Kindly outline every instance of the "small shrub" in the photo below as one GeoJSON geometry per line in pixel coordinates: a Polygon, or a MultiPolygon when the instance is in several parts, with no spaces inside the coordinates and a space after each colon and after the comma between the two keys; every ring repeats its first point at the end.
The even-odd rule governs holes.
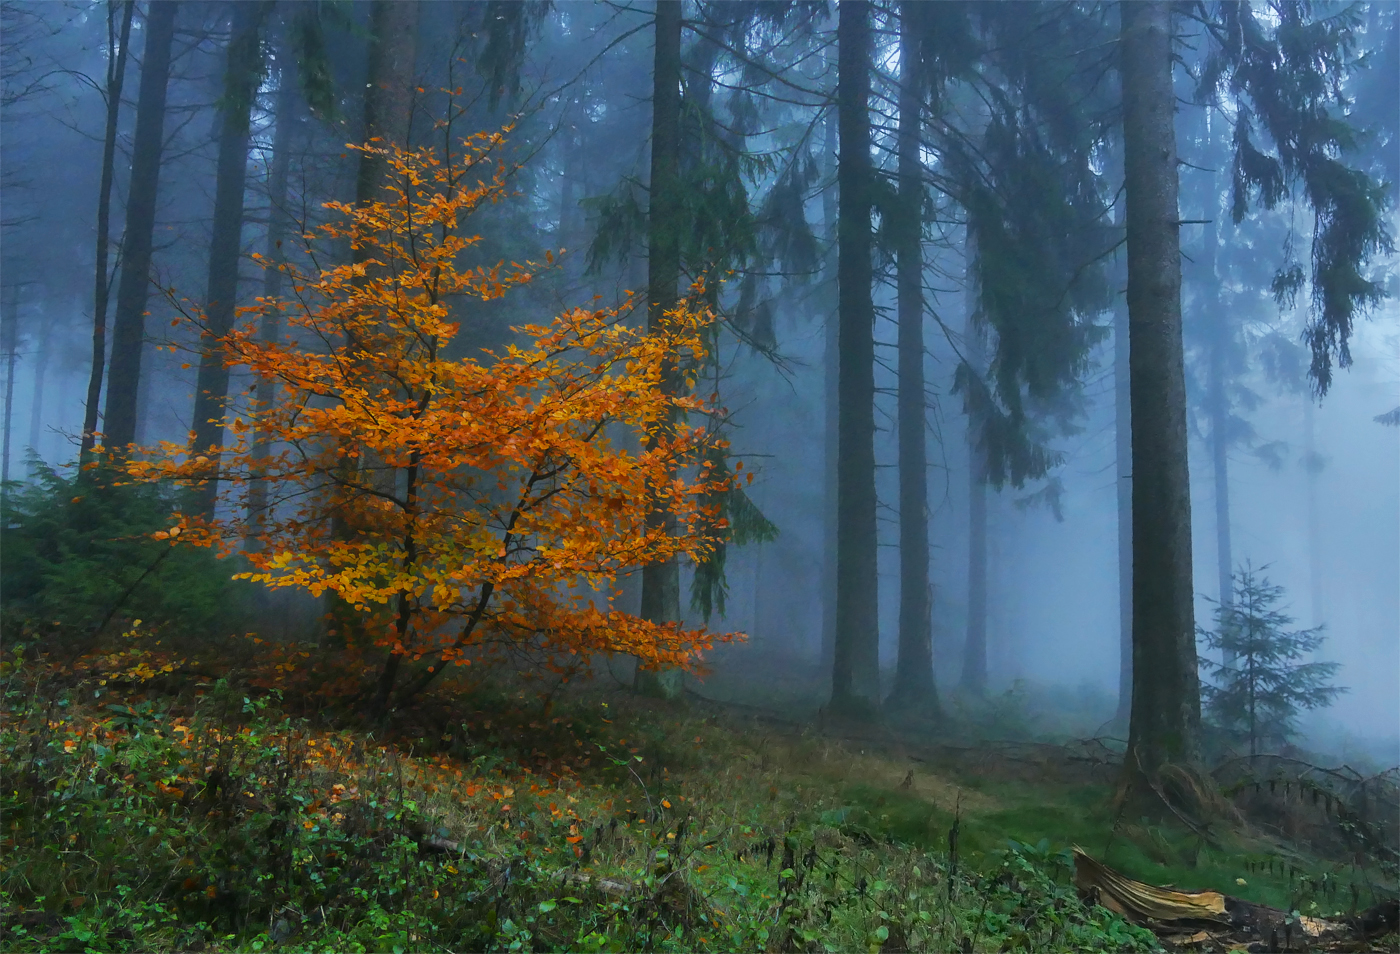
{"type": "Polygon", "coordinates": [[[219,566],[211,551],[150,539],[150,534],[167,526],[176,503],[170,490],[110,482],[99,472],[75,479],[41,463],[34,482],[5,494],[0,510],[0,524],[4,529],[4,558],[0,568],[0,601],[8,625],[76,637],[92,636],[110,615],[113,629],[135,614],[152,630],[178,622],[181,634],[197,636],[236,629],[249,584],[233,582],[228,568],[219,566]]]}

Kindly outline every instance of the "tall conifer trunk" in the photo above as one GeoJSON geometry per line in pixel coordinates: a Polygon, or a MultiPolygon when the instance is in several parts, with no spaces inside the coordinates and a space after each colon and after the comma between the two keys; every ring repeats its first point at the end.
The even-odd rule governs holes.
{"type": "Polygon", "coordinates": [[[834,652],[831,710],[842,715],[867,716],[877,708],[879,699],[879,647],[877,581],[877,539],[874,434],[874,409],[871,196],[872,177],[869,105],[872,44],[870,3],[845,0],[839,5],[837,102],[839,131],[838,296],[839,329],[837,541],[837,623],[834,652]]]}
{"type": "Polygon", "coordinates": [[[20,287],[19,283],[12,283],[4,289],[3,310],[0,314],[0,349],[3,349],[6,375],[3,424],[3,446],[0,450],[0,487],[10,481],[10,470],[13,410],[14,383],[17,360],[19,296],[20,287]]]}
{"type": "Polygon", "coordinates": [[[120,274],[112,330],[112,340],[103,428],[105,447],[120,455],[136,438],[138,396],[145,330],[144,317],[147,303],[168,80],[178,0],[151,0],[147,9],[143,55],[128,192],[120,274]]]}
{"type": "MultiPolygon", "coordinates": [[[[263,297],[271,300],[280,299],[283,287],[283,273],[278,266],[285,261],[284,243],[290,232],[292,222],[287,210],[289,173],[294,130],[297,122],[298,94],[294,80],[295,72],[288,50],[283,48],[274,120],[273,154],[268,183],[269,206],[265,256],[270,267],[264,270],[263,297]]],[[[267,488],[261,480],[254,479],[249,488],[248,507],[249,540],[246,545],[250,550],[256,545],[253,536],[267,508],[267,488]]],[[[277,341],[281,333],[279,312],[269,308],[260,317],[260,339],[269,343],[277,341]]],[[[256,400],[269,407],[274,406],[278,400],[276,380],[258,381],[256,400]]],[[[254,457],[267,458],[271,448],[269,434],[261,429],[255,433],[254,457]]]]}
{"type": "Polygon", "coordinates": [[[39,451],[42,435],[44,394],[47,368],[51,354],[51,347],[53,324],[46,315],[40,315],[41,329],[36,349],[31,396],[29,432],[27,444],[30,450],[37,456],[42,457],[39,451]]]}
{"type": "MultiPolygon", "coordinates": [[[[968,582],[965,636],[960,688],[969,695],[980,696],[985,692],[988,679],[987,644],[987,581],[988,557],[987,534],[987,464],[980,433],[983,423],[969,411],[967,425],[969,512],[968,535],[968,582]]],[[[976,374],[985,374],[986,357],[984,336],[978,321],[978,291],[973,263],[975,259],[975,238],[969,226],[965,244],[965,316],[964,349],[966,359],[976,374]]]]}
{"type": "Polygon", "coordinates": [[[207,454],[211,462],[211,477],[196,486],[193,504],[195,512],[212,518],[217,494],[217,469],[225,435],[224,412],[230,374],[216,341],[231,330],[236,310],[251,112],[259,78],[261,57],[258,28],[265,5],[260,2],[244,2],[233,5],[232,29],[227,49],[216,180],[214,214],[209,254],[205,315],[208,335],[199,366],[192,418],[191,454],[207,454]]]}
{"type": "Polygon", "coordinates": [[[1132,622],[1133,563],[1131,421],[1128,314],[1125,304],[1120,302],[1114,308],[1115,466],[1116,476],[1119,636],[1119,674],[1118,703],[1115,719],[1124,725],[1128,722],[1131,710],[1133,661],[1132,622]]]}
{"type": "MultiPolygon", "coordinates": [[[[364,139],[383,149],[395,144],[408,147],[414,96],[413,84],[417,47],[419,4],[416,0],[374,0],[371,7],[371,34],[368,61],[368,73],[364,103],[364,139]]],[[[387,158],[370,153],[360,153],[357,167],[356,204],[362,206],[379,199],[390,169],[387,158]]],[[[352,252],[352,260],[358,264],[370,253],[366,248],[352,252]]]]}
{"type": "Polygon", "coordinates": [[[839,315],[836,307],[838,190],[836,184],[838,141],[838,123],[834,111],[829,111],[825,123],[825,157],[829,165],[827,172],[830,181],[823,190],[822,199],[824,239],[827,244],[827,260],[824,265],[824,286],[821,301],[826,312],[823,333],[823,469],[822,574],[821,578],[822,626],[819,654],[819,665],[825,670],[833,664],[836,626],[836,536],[839,399],[839,315]]]}
{"type": "Polygon", "coordinates": [[[928,526],[923,316],[922,203],[923,186],[920,153],[921,103],[918,74],[922,60],[915,27],[920,3],[907,0],[901,4],[900,35],[901,82],[898,105],[898,191],[901,214],[897,243],[898,373],[897,425],[899,451],[900,603],[897,665],[890,705],[936,712],[938,703],[933,676],[928,526]]]}
{"type": "MultiPolygon", "coordinates": [[[[648,332],[657,332],[665,326],[667,311],[676,307],[681,270],[678,180],[680,155],[681,65],[682,10],[680,0],[657,0],[655,10],[652,136],[650,162],[648,225],[648,332]]],[[[679,566],[675,558],[643,566],[640,615],[648,621],[663,623],[679,621],[679,566]]],[[[682,674],[638,669],[635,680],[637,691],[670,697],[679,694],[682,674]]],[[[672,536],[676,532],[675,517],[666,510],[651,513],[647,524],[672,536]]],[[[667,364],[665,388],[676,388],[675,368],[667,364]]]]}
{"type": "Polygon", "coordinates": [[[131,27],[135,6],[134,0],[123,0],[120,29],[115,24],[117,4],[108,2],[108,66],[105,89],[107,100],[103,155],[98,198],[94,294],[92,360],[87,391],[83,429],[79,456],[86,457],[95,443],[106,354],[107,316],[112,277],[109,270],[110,220],[111,197],[114,174],[116,137],[128,55],[131,27]]]}
{"type": "Polygon", "coordinates": [[[987,648],[987,489],[986,471],[983,451],[975,445],[975,436],[969,449],[969,509],[968,598],[964,655],[960,686],[965,691],[978,697],[985,692],[988,679],[987,648]]]}
{"type": "MultiPolygon", "coordinates": [[[[1229,408],[1226,385],[1229,338],[1229,318],[1224,310],[1219,288],[1218,260],[1219,204],[1216,198],[1215,180],[1212,176],[1210,188],[1211,201],[1204,210],[1206,218],[1202,267],[1208,286],[1204,298],[1208,312],[1205,317],[1209,327],[1208,392],[1208,412],[1210,423],[1210,447],[1213,481],[1217,561],[1218,601],[1223,608],[1233,604],[1232,572],[1233,568],[1228,465],[1229,433],[1229,408]]],[[[1233,661],[1233,655],[1226,653],[1226,663],[1233,661]]]]}
{"type": "Polygon", "coordinates": [[[1165,0],[1120,3],[1127,243],[1133,498],[1133,688],[1125,782],[1135,783],[1140,774],[1152,776],[1165,764],[1195,762],[1200,711],[1192,589],[1191,519],[1187,451],[1186,402],[1181,322],[1178,175],[1172,75],[1171,4],[1165,0]]]}
{"type": "Polygon", "coordinates": [[[1318,501],[1318,479],[1323,466],[1323,460],[1318,453],[1316,445],[1315,408],[1311,395],[1305,395],[1303,412],[1304,418],[1304,464],[1306,479],[1306,510],[1311,626],[1323,625],[1328,614],[1321,574],[1322,566],[1320,516],[1318,501]]]}

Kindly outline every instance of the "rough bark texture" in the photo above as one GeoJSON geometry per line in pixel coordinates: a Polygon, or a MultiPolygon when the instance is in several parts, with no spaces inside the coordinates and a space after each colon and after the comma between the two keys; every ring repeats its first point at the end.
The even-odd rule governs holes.
{"type": "Polygon", "coordinates": [[[870,3],[846,0],[839,6],[838,39],[839,210],[838,217],[839,409],[838,417],[837,610],[831,708],[837,714],[865,716],[878,707],[879,651],[877,587],[877,540],[874,435],[873,337],[870,126],[869,113],[871,42],[870,3]]]}
{"type": "Polygon", "coordinates": [[[1133,616],[1134,683],[1126,767],[1130,783],[1138,771],[1152,776],[1165,763],[1192,763],[1196,759],[1200,709],[1193,608],[1190,499],[1187,463],[1187,425],[1181,325],[1178,175],[1174,120],[1175,98],[1172,84],[1171,5],[1163,0],[1121,3],[1121,70],[1123,94],[1132,436],[1133,616]]]}
{"type": "MultiPolygon", "coordinates": [[[[297,122],[299,97],[296,87],[291,56],[284,56],[285,62],[280,71],[274,121],[273,156],[268,180],[269,215],[265,256],[272,267],[285,262],[284,242],[290,233],[292,222],[287,210],[289,172],[294,130],[297,122]]],[[[250,527],[255,529],[267,506],[267,487],[256,479],[249,488],[248,517],[250,527]]],[[[264,270],[263,296],[269,300],[281,298],[284,273],[275,266],[264,270]]],[[[266,342],[275,342],[281,334],[279,312],[270,309],[260,317],[260,338],[266,342]]],[[[274,406],[277,400],[277,385],[275,380],[258,381],[256,398],[268,406],[274,406]]],[[[269,436],[264,428],[255,433],[254,456],[264,459],[271,451],[269,436]]],[[[248,549],[256,545],[250,536],[248,549]]]]}
{"type": "Polygon", "coordinates": [[[1117,514],[1118,574],[1120,657],[1117,720],[1125,724],[1130,718],[1132,691],[1132,619],[1132,571],[1132,489],[1131,420],[1128,313],[1121,302],[1114,309],[1114,342],[1115,430],[1117,514]]]}
{"type": "MultiPolygon", "coordinates": [[[[680,0],[657,0],[655,12],[652,136],[650,162],[648,226],[648,332],[660,330],[666,323],[666,312],[676,306],[681,273],[678,181],[680,149],[680,106],[682,10],[680,0]]],[[[674,559],[647,565],[642,569],[641,617],[659,623],[679,621],[680,611],[679,565],[674,559]]],[[[659,673],[638,668],[635,679],[635,689],[651,695],[677,696],[681,686],[680,672],[659,673]]],[[[675,518],[667,511],[650,514],[648,524],[670,535],[675,534],[675,518]]],[[[667,367],[665,387],[676,388],[675,368],[667,367]]]]}
{"type": "Polygon", "coordinates": [[[904,217],[897,225],[898,379],[897,419],[899,458],[900,596],[898,650],[894,685],[889,705],[937,712],[938,702],[933,675],[927,493],[923,310],[922,207],[922,167],[920,159],[921,100],[916,65],[920,59],[914,25],[917,4],[907,0],[901,5],[900,38],[901,85],[899,94],[898,161],[899,206],[904,217]]]}
{"type": "Polygon", "coordinates": [[[138,390],[144,335],[144,316],[147,302],[167,89],[177,7],[177,0],[152,0],[148,9],[127,202],[121,266],[112,331],[112,342],[104,420],[104,445],[115,453],[121,454],[136,438],[138,390]]]}
{"type": "Polygon", "coordinates": [[[217,464],[225,436],[224,411],[230,376],[217,341],[231,330],[236,310],[249,138],[249,120],[259,78],[261,54],[258,33],[264,3],[244,2],[233,6],[232,29],[227,49],[212,228],[205,307],[207,334],[199,368],[193,404],[191,453],[209,455],[214,475],[196,486],[191,507],[196,513],[213,517],[217,491],[217,464]]]}
{"type": "Polygon", "coordinates": [[[87,391],[80,455],[86,457],[95,443],[105,362],[108,302],[111,286],[109,263],[111,193],[114,175],[116,137],[128,55],[130,33],[135,5],[134,0],[123,0],[120,29],[115,29],[116,4],[109,6],[109,53],[105,92],[107,100],[103,155],[98,198],[94,293],[92,361],[87,391]]]}

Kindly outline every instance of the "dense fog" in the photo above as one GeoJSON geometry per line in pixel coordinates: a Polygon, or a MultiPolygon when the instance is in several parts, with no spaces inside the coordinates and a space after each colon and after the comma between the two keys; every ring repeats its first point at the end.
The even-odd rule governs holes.
{"type": "MultiPolygon", "coordinates": [[[[1326,625],[1317,659],[1340,663],[1331,683],[1348,688],[1331,706],[1303,714],[1304,735],[1324,751],[1394,760],[1400,745],[1400,344],[1400,280],[1393,249],[1377,248],[1360,269],[1386,293],[1357,311],[1347,368],[1334,360],[1331,388],[1317,397],[1303,329],[1318,318],[1310,284],[1289,301],[1270,293],[1275,273],[1293,263],[1310,277],[1316,217],[1296,181],[1270,210],[1255,197],[1237,224],[1231,217],[1230,150],[1242,94],[1226,83],[1211,94],[1197,88],[1210,48],[1204,27],[1184,17],[1177,22],[1182,285],[1195,623],[1210,627],[1221,581],[1216,431],[1224,426],[1231,564],[1266,568],[1297,628],[1326,625]]],[[[744,205],[745,225],[687,226],[686,234],[748,243],[744,252],[714,253],[723,279],[714,363],[701,376],[728,409],[729,458],[757,476],[746,492],[778,536],[730,548],[725,612],[706,621],[690,600],[692,568],[682,565],[680,607],[686,625],[747,633],[747,642],[715,650],[701,694],[767,686],[772,698],[814,711],[830,696],[835,597],[836,445],[836,4],[745,17],[761,4],[686,3],[682,50],[685,110],[680,136],[699,136],[693,160],[716,187],[693,204],[744,205]]],[[[552,4],[422,3],[418,17],[411,141],[443,142],[432,122],[457,108],[454,135],[512,126],[506,147],[514,196],[477,214],[474,263],[561,257],[526,288],[460,309],[462,356],[517,340],[509,329],[576,305],[613,304],[647,284],[646,214],[653,68],[652,7],[572,1],[552,4]],[[441,89],[462,86],[455,104],[441,89]]],[[[1125,314],[1121,138],[1115,125],[1113,57],[1074,65],[1097,73],[1078,114],[1037,113],[1049,155],[1092,139],[1093,227],[1054,251],[1070,264],[1033,279],[1024,301],[1074,300],[1066,324],[1086,343],[1043,397],[1028,396],[1019,426],[1048,457],[1042,472],[985,489],[986,694],[1021,692],[1081,714],[1082,733],[1111,733],[1121,671],[1120,486],[1124,468],[1115,409],[1115,314],[1125,314]],[[1102,288],[1078,288],[1091,271],[1102,288]]],[[[6,0],[3,6],[3,336],[5,480],[22,483],[77,461],[93,357],[95,238],[111,49],[127,4],[6,0]]],[[[988,296],[974,285],[965,177],[992,174],[957,165],[956,148],[982,157],[997,85],[1018,83],[1001,54],[971,54],[1040,36],[1026,24],[1063,22],[1068,50],[1084,23],[1117,35],[1117,12],[1099,4],[1025,4],[1024,28],[974,9],[967,24],[930,27],[945,39],[961,28],[973,62],[941,73],[923,133],[921,219],[927,523],[933,669],[944,707],[962,698],[969,621],[971,476],[968,388],[954,388],[960,362],[982,374],[1019,326],[968,318],[988,296]]],[[[323,202],[355,200],[357,155],[344,146],[363,140],[370,3],[265,5],[249,133],[240,243],[240,306],[267,292],[253,253],[269,255],[268,232],[280,200],[299,231],[327,218],[323,202]],[[304,40],[313,25],[323,46],[318,88],[284,94],[315,49],[304,40]],[[291,152],[284,195],[270,195],[275,139],[291,152]]],[[[206,302],[232,3],[181,2],[175,19],[137,400],[136,443],[188,442],[200,345],[187,325],[171,328],[179,301],[206,302]]],[[[899,312],[894,246],[897,101],[901,71],[897,5],[874,4],[871,156],[884,192],[876,202],[873,298],[879,655],[887,689],[893,680],[900,628],[899,312]]],[[[1347,162],[1383,183],[1381,225],[1395,235],[1400,9],[1377,2],[1355,12],[1353,60],[1341,95],[1357,138],[1347,162]]],[[[108,276],[119,275],[149,12],[136,4],[116,128],[108,276]]],[[[231,416],[254,379],[232,369],[231,416]]],[[[640,584],[627,578],[617,605],[635,612],[640,584]]],[[[118,288],[114,280],[107,313],[109,354],[118,288]]],[[[1255,143],[1268,154],[1276,147],[1260,126],[1255,143]]],[[[1029,332],[1023,349],[1052,347],[1029,332]]]]}

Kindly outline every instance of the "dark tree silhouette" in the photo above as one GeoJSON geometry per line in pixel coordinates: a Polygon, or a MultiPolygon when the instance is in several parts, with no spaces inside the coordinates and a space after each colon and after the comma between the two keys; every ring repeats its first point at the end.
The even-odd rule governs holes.
{"type": "Polygon", "coordinates": [[[121,454],[136,438],[138,389],[141,378],[141,356],[145,333],[145,313],[149,289],[157,194],[160,172],[167,90],[178,0],[152,0],[148,7],[144,27],[145,36],[127,202],[121,266],[112,331],[112,344],[103,427],[104,445],[114,453],[121,454]]]}
{"type": "Polygon", "coordinates": [[[878,707],[879,647],[877,581],[877,538],[874,442],[874,344],[873,335],[871,199],[872,186],[870,110],[872,40],[869,2],[844,2],[839,6],[837,103],[839,138],[838,193],[838,320],[839,324],[836,625],[830,709],[842,715],[867,716],[878,707]]]}
{"type": "Polygon", "coordinates": [[[117,130],[128,55],[131,27],[135,6],[134,0],[123,0],[120,29],[115,24],[117,6],[110,3],[108,11],[108,65],[105,84],[106,118],[98,201],[94,295],[92,362],[88,384],[80,454],[86,456],[94,445],[98,425],[100,401],[106,353],[107,314],[112,278],[109,262],[111,196],[114,173],[117,130]]]}
{"type": "MultiPolygon", "coordinates": [[[[225,57],[224,91],[220,111],[214,214],[208,258],[207,287],[204,312],[209,343],[218,340],[230,332],[236,314],[251,114],[262,69],[260,26],[269,4],[262,2],[241,2],[232,6],[231,31],[225,57]]],[[[229,383],[229,370],[218,347],[208,347],[201,355],[194,397],[191,454],[205,453],[211,462],[211,476],[196,486],[192,505],[195,512],[212,517],[217,495],[217,469],[225,435],[224,409],[229,383]]]]}

